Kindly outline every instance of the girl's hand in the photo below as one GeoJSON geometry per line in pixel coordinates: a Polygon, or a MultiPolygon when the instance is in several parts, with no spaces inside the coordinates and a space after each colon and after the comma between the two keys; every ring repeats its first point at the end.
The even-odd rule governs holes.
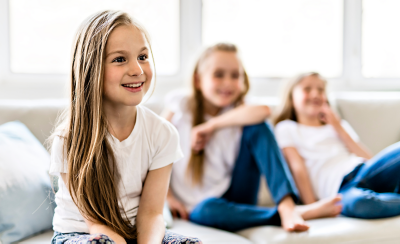
{"type": "Polygon", "coordinates": [[[322,105],[320,115],[320,120],[325,123],[333,125],[334,127],[338,125],[340,125],[340,120],[338,116],[334,113],[328,103],[327,102],[322,105]]]}
{"type": "Polygon", "coordinates": [[[198,152],[204,149],[207,143],[215,130],[215,127],[211,120],[209,121],[204,123],[196,126],[192,128],[191,137],[191,147],[194,151],[198,152]]]}
{"type": "Polygon", "coordinates": [[[188,215],[189,215],[186,209],[182,203],[176,199],[173,195],[169,193],[167,197],[167,201],[171,212],[173,216],[173,217],[177,218],[180,217],[182,219],[188,220],[188,215]],[[178,215],[179,213],[179,216],[178,215]]]}

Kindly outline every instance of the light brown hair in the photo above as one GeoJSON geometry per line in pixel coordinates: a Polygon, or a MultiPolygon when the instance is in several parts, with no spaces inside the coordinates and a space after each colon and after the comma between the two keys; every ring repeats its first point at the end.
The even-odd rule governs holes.
{"type": "Polygon", "coordinates": [[[118,202],[118,188],[119,174],[112,149],[106,137],[108,133],[108,123],[102,107],[103,97],[103,81],[105,50],[107,41],[112,31],[117,27],[123,25],[132,25],[142,32],[152,51],[147,31],[125,13],[117,11],[105,11],[93,15],[82,24],[77,34],[72,54],[70,104],[69,108],[60,116],[57,128],[50,139],[50,143],[55,136],[59,136],[64,140],[65,158],[68,165],[68,180],[67,185],[73,200],[83,217],[93,222],[104,224],[126,239],[133,239],[137,237],[136,227],[130,223],[124,210],[120,210],[118,202]]]}
{"type": "Polygon", "coordinates": [[[276,111],[276,114],[273,119],[273,124],[275,125],[282,121],[287,119],[292,120],[297,122],[296,112],[295,111],[293,103],[293,91],[296,85],[298,85],[304,78],[312,76],[315,76],[322,80],[326,85],[326,81],[319,73],[315,72],[310,72],[306,73],[302,73],[291,79],[285,84],[280,103],[276,111]]]}
{"type": "MultiPolygon", "coordinates": [[[[196,79],[201,77],[199,69],[208,58],[214,53],[218,51],[231,52],[237,54],[238,50],[236,46],[232,44],[226,43],[219,43],[212,46],[203,51],[195,65],[195,67],[192,76],[192,95],[189,101],[189,107],[192,114],[192,127],[196,126],[205,122],[204,113],[204,98],[202,94],[201,90],[196,88],[196,79]]],[[[199,152],[192,150],[191,155],[187,169],[187,174],[192,180],[192,185],[201,184],[204,171],[204,149],[199,152]]],[[[244,83],[245,89],[236,100],[234,105],[237,106],[243,103],[243,100],[248,91],[250,86],[249,78],[243,66],[244,83]]]]}

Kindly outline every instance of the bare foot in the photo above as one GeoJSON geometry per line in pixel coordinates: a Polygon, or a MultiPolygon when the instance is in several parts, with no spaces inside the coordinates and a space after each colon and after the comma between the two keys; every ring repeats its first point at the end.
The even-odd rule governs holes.
{"type": "Polygon", "coordinates": [[[278,211],[280,215],[282,227],[286,230],[290,232],[301,232],[306,231],[310,228],[309,227],[304,220],[300,213],[297,211],[293,201],[291,197],[285,197],[281,202],[278,207],[278,211]]]}
{"type": "Polygon", "coordinates": [[[320,200],[317,202],[310,204],[301,206],[297,206],[295,207],[295,211],[305,220],[328,217],[334,217],[340,214],[342,209],[342,207],[340,204],[341,199],[341,195],[337,195],[336,197],[328,198],[320,200]]]}
{"type": "Polygon", "coordinates": [[[302,217],[298,212],[293,210],[294,211],[279,211],[280,214],[282,227],[286,230],[290,232],[301,232],[306,231],[310,228],[309,227],[302,217]]]}

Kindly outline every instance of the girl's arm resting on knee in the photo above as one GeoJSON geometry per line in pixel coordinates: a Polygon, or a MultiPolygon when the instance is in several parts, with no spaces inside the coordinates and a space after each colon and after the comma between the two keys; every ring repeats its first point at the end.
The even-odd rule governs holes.
{"type": "Polygon", "coordinates": [[[244,104],[221,115],[215,117],[207,122],[211,127],[215,130],[226,127],[235,126],[243,126],[255,124],[263,122],[267,119],[271,112],[269,107],[265,105],[246,105],[244,104]]]}
{"type": "Polygon", "coordinates": [[[202,124],[193,127],[191,134],[191,146],[193,150],[198,152],[203,149],[214,132],[219,129],[232,126],[242,126],[255,124],[263,122],[270,114],[270,110],[268,106],[262,105],[242,105],[225,113],[221,115],[217,116],[202,124]]]}
{"type": "Polygon", "coordinates": [[[292,147],[283,148],[283,153],[287,161],[297,187],[299,191],[300,197],[304,204],[310,204],[316,202],[317,198],[314,193],[309,175],[303,158],[301,157],[296,148],[292,147]]]}
{"type": "Polygon", "coordinates": [[[139,205],[138,214],[136,219],[138,234],[138,244],[149,243],[161,243],[165,233],[165,228],[163,216],[163,207],[166,197],[169,185],[169,181],[172,168],[172,163],[170,165],[154,170],[148,172],[144,185],[139,205]]]}
{"type": "Polygon", "coordinates": [[[117,244],[126,244],[126,240],[120,235],[118,234],[109,227],[105,225],[101,224],[94,223],[86,219],[85,220],[85,221],[88,226],[90,234],[96,234],[100,233],[106,235],[117,244]]]}
{"type": "MultiPolygon", "coordinates": [[[[125,239],[110,228],[107,226],[102,224],[98,224],[85,219],[86,224],[88,225],[90,235],[91,234],[96,234],[100,233],[106,235],[116,243],[119,244],[126,244],[126,243],[125,239]]],[[[61,173],[61,178],[62,176],[63,181],[68,188],[68,174],[64,173],[61,173]]]]}

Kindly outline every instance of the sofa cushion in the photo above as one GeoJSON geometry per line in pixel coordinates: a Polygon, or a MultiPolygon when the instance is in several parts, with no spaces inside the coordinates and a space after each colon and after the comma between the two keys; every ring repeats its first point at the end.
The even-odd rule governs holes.
{"type": "MultiPolygon", "coordinates": [[[[189,222],[184,220],[175,220],[174,225],[171,231],[179,234],[187,236],[196,237],[200,239],[203,244],[251,244],[251,242],[240,236],[232,233],[208,227],[200,226],[189,222]]],[[[49,244],[53,234],[53,231],[46,232],[19,242],[19,244],[49,244]]]]}
{"type": "Polygon", "coordinates": [[[21,122],[10,122],[0,126],[0,231],[0,241],[4,244],[11,243],[44,230],[51,228],[54,209],[51,199],[52,198],[50,180],[47,172],[49,165],[50,158],[48,153],[41,144],[21,122]]]}
{"type": "Polygon", "coordinates": [[[366,220],[344,217],[338,217],[334,218],[326,218],[307,221],[309,223],[310,227],[309,231],[301,233],[288,233],[279,227],[267,226],[250,228],[237,233],[247,238],[255,244],[280,243],[281,244],[297,243],[302,244],[317,244],[324,243],[324,244],[335,243],[399,243],[400,237],[400,217],[375,220],[366,220]]]}
{"type": "Polygon", "coordinates": [[[229,232],[209,227],[198,225],[184,220],[174,219],[174,224],[172,229],[169,229],[173,232],[184,235],[198,238],[205,244],[248,244],[253,243],[248,240],[236,234],[229,232]]]}

